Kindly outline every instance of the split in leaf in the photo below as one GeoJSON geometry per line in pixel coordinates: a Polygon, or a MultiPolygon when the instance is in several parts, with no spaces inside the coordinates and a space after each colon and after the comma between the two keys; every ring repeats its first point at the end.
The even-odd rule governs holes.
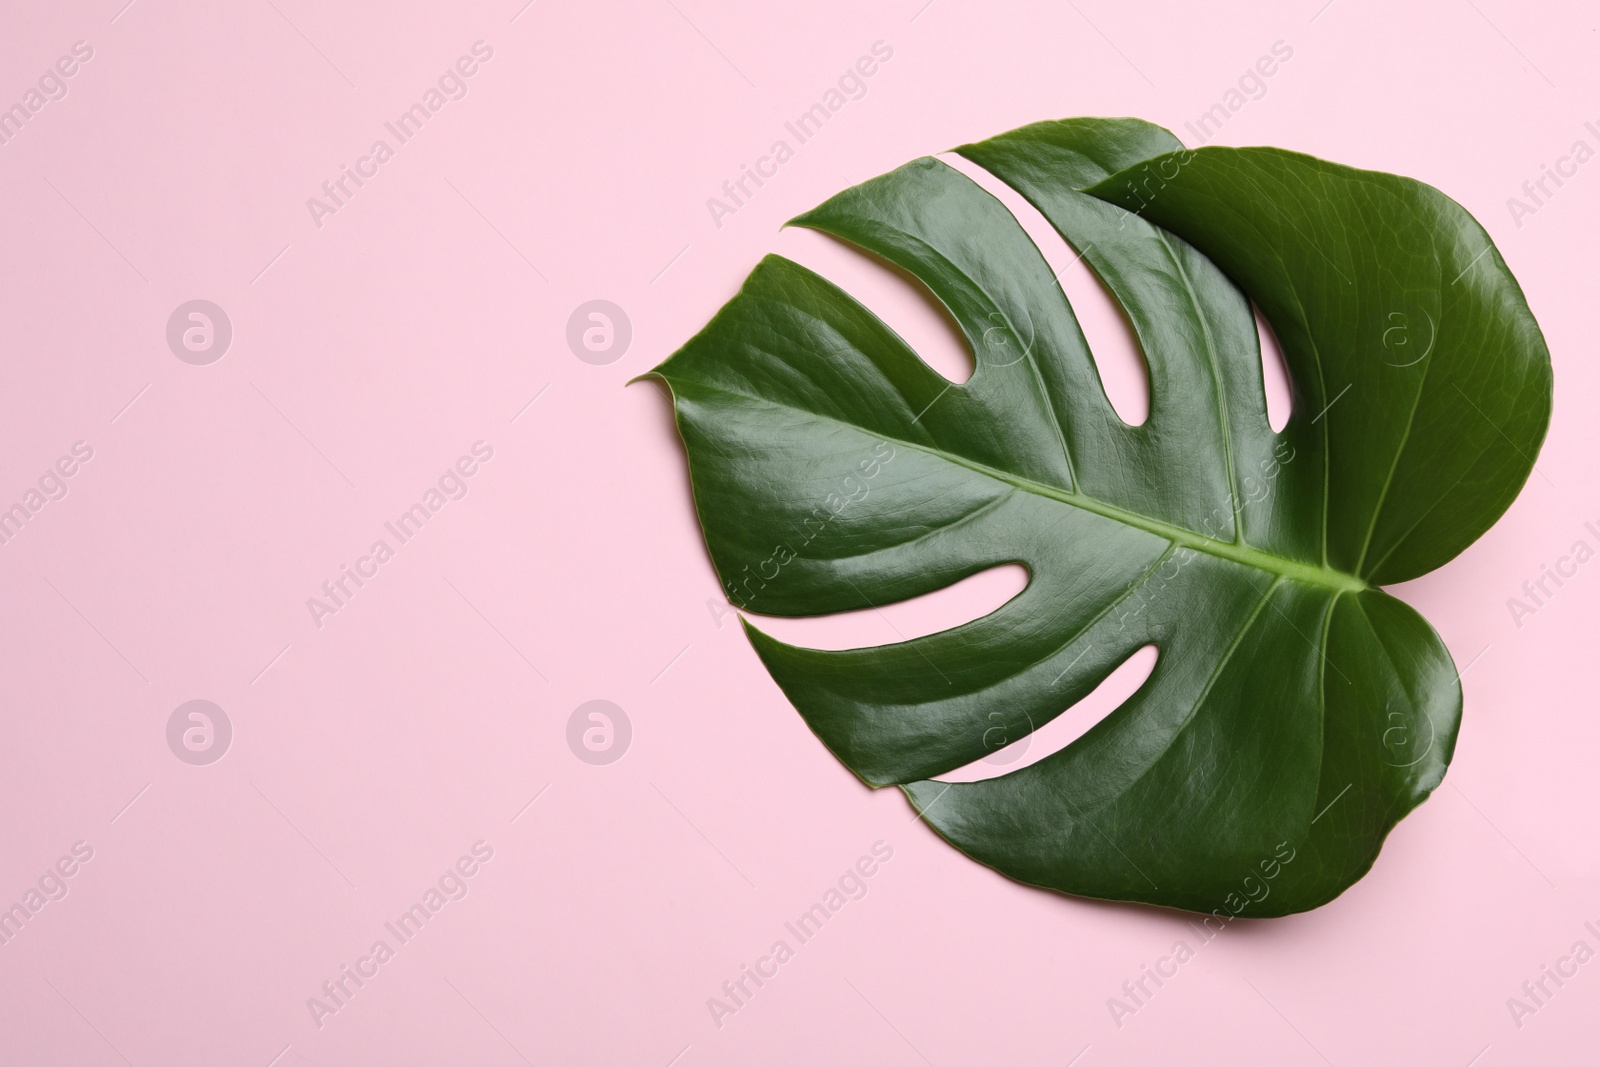
{"type": "Polygon", "coordinates": [[[1261,916],[1306,911],[1333,898],[1369,870],[1389,829],[1439,785],[1453,752],[1462,701],[1451,655],[1426,620],[1379,588],[1446,564],[1496,521],[1528,477],[1549,421],[1552,383],[1548,352],[1519,288],[1481,225],[1431,186],[1272,148],[1186,150],[1165,130],[1138,120],[1082,119],[1035,124],[958,151],[1029,200],[1100,278],[1129,318],[1149,369],[1150,416],[1134,428],[1113,412],[1068,301],[1037,248],[995,197],[949,165],[926,157],[842,193],[795,221],[870,251],[920,279],[948,309],[974,352],[977,370],[959,386],[939,376],[868,310],[823,278],[781,257],[767,257],[705,329],[651,373],[670,387],[709,553],[732,603],[759,615],[812,616],[906,600],[1007,562],[1027,567],[1028,586],[995,612],[950,630],[888,646],[835,652],[794,647],[746,626],[761,660],[818,737],[869,786],[900,785],[931,827],[966,854],[1016,879],[1074,894],[1261,916]],[[933,780],[1054,719],[1147,643],[1160,649],[1155,669],[1131,698],[1066,748],[1007,775],[959,785],[933,780]],[[1294,412],[1280,433],[1268,425],[1253,301],[1277,335],[1290,373],[1294,412]]]}

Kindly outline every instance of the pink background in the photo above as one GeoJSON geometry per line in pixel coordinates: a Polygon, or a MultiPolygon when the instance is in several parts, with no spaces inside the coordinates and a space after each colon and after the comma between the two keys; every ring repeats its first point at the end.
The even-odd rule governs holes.
{"type": "MultiPolygon", "coordinates": [[[[17,901],[79,840],[94,854],[0,952],[0,1062],[7,1064],[1049,1064],[1594,1063],[1600,963],[1589,963],[1519,1028],[1506,1002],[1600,923],[1593,679],[1600,563],[1590,564],[1518,627],[1506,602],[1600,522],[1595,486],[1597,161],[1518,221],[1505,203],[1600,120],[1595,12],[1580,4],[1476,0],[1165,4],[651,0],[575,4],[148,0],[6,4],[0,15],[0,107],[18,101],[80,39],[94,55],[0,152],[5,388],[0,391],[0,507],[15,503],[80,439],[94,455],[0,552],[1,904],[17,901]],[[1435,183],[1484,221],[1528,294],[1556,361],[1557,409],[1537,473],[1503,521],[1447,569],[1398,590],[1436,625],[1467,675],[1460,745],[1445,786],[1396,830],[1370,876],[1317,913],[1229,928],[1118,1027],[1106,1002],[1193,931],[1179,914],[1081,901],[1014,885],[940,843],[895,791],[868,792],[807,733],[718,602],[664,398],[653,385],[623,386],[698,329],[764,252],[785,253],[846,283],[943,367],[961,357],[922,297],[855,254],[779,224],[835,191],[907,161],[1047,117],[1138,114],[1180,134],[1280,40],[1294,53],[1220,129],[1217,144],[1275,144],[1435,183]],[[305,604],[480,439],[495,450],[467,487],[319,630],[305,604]],[[305,205],[479,39],[494,50],[466,87],[320,228],[305,205]],[[706,1005],[879,840],[894,859],[735,1015],[716,1026],[706,1005]],[[827,126],[719,228],[705,205],[879,40],[894,54],[827,126]],[[494,857],[320,1029],[306,1005],[481,839],[494,857]],[[174,308],[199,297],[224,307],[235,334],[222,360],[200,367],[176,359],[163,333],[174,308]],[[167,748],[168,716],[192,698],[222,706],[235,734],[222,760],[194,767],[167,748]],[[624,759],[593,767],[568,750],[567,718],[591,698],[623,707],[634,732],[624,759]],[[634,338],[620,360],[596,367],[567,348],[567,317],[592,298],[625,308],[634,338]]],[[[773,627],[796,641],[880,643],[959,622],[1001,602],[1016,582],[1002,573],[881,615],[773,627]]],[[[1139,378],[1111,315],[1067,272],[1122,402],[1138,407],[1139,378]]]]}

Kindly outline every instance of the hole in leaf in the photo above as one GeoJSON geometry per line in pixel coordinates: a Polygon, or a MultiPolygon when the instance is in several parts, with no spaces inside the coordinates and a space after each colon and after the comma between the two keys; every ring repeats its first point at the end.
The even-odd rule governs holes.
{"type": "Polygon", "coordinates": [[[986,170],[954,154],[939,157],[997,198],[1014,216],[1041,253],[1073,308],[1113,409],[1126,424],[1137,426],[1148,418],[1150,403],[1148,369],[1131,322],[1120,304],[1082,258],[1026,198],[986,170]]]}
{"type": "Polygon", "coordinates": [[[878,256],[826,234],[801,227],[789,227],[780,231],[776,251],[828,279],[878,316],[934,371],[957,385],[968,381],[975,368],[974,357],[959,326],[940,300],[915,276],[878,256]]]}
{"type": "Polygon", "coordinates": [[[1258,307],[1252,304],[1260,345],[1267,412],[1270,427],[1275,432],[1281,432],[1293,411],[1292,393],[1286,362],[1276,335],[1258,307]]]}
{"type": "Polygon", "coordinates": [[[826,649],[866,648],[902,642],[947,630],[990,614],[1019,594],[1028,584],[1028,571],[1019,564],[1004,564],[968,577],[942,589],[914,598],[880,607],[807,618],[761,617],[758,626],[765,632],[785,642],[811,648],[826,649]]]}
{"type": "Polygon", "coordinates": [[[1157,646],[1151,644],[1138,649],[1085,697],[1039,728],[996,749],[981,759],[936,778],[940,782],[966,783],[996,778],[1036,763],[1066,747],[1127,701],[1149,678],[1159,657],[1157,646]]]}

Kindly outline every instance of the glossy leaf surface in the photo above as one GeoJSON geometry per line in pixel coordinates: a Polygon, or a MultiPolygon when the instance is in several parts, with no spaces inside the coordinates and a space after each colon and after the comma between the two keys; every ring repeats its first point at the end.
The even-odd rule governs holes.
{"type": "Polygon", "coordinates": [[[670,387],[709,553],[733,604],[760,615],[812,616],[907,600],[1005,562],[1027,567],[1028,587],[996,611],[951,630],[885,647],[828,652],[791,646],[747,627],[761,660],[818,737],[869,786],[901,785],[930,826],[962,851],[1016,879],[1070,893],[1253,916],[1316,908],[1366,873],[1390,828],[1442,781],[1462,711],[1459,681],[1447,648],[1420,615],[1378,588],[1442,566],[1497,520],[1528,477],[1548,422],[1552,387],[1548,352],[1520,291],[1483,229],[1456,203],[1425,184],[1268,148],[1185,150],[1166,130],[1135,120],[1082,119],[1033,125],[958,151],[1028,198],[1095,272],[1128,316],[1149,369],[1150,417],[1129,427],[1112,410],[1072,310],[1043,257],[1001,202],[952,167],[928,157],[844,192],[796,220],[885,258],[921,280],[947,308],[975,353],[975,374],[957,386],[933,371],[871,312],[823,278],[781,257],[767,257],[705,329],[653,372],[670,387]],[[1152,674],[1129,700],[1061,751],[1000,777],[959,785],[934,780],[1053,720],[1145,644],[1160,649],[1152,674]],[[1281,433],[1268,425],[1253,301],[1275,331],[1290,371],[1294,411],[1281,433]]]}

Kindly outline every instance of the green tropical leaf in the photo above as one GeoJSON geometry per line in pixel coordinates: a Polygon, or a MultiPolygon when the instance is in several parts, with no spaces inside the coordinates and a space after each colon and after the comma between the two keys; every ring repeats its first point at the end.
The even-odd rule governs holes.
{"type": "Polygon", "coordinates": [[[791,646],[746,625],[761,660],[818,737],[869,786],[900,785],[929,825],[963,852],[1017,880],[1076,894],[1227,914],[1280,915],[1325,904],[1369,870],[1389,829],[1440,783],[1456,743],[1462,693],[1450,654],[1426,620],[1379,588],[1442,566],[1494,523],[1527,479],[1550,418],[1552,380],[1547,349],[1519,288],[1481,225],[1431,186],[1271,148],[1185,150],[1166,130],[1132,119],[1040,123],[958,151],[1028,199],[1092,268],[1127,314],[1149,368],[1150,416],[1130,427],[1111,408],[1070,305],[1038,250],[1001,202],[954,168],[928,157],[846,191],[794,221],[850,242],[912,273],[945,304],[973,350],[977,369],[963,385],[941,378],[872,313],[826,280],[784,258],[767,257],[705,329],[651,373],[670,387],[709,553],[733,604],[759,614],[806,617],[907,600],[1000,564],[1022,563],[1028,586],[993,613],[947,631],[889,646],[829,652],[791,646]],[[1160,649],[1154,671],[1131,698],[1061,751],[1000,777],[957,785],[934,780],[1053,720],[1145,644],[1160,649]],[[1277,335],[1290,373],[1294,411],[1281,433],[1269,427],[1252,300],[1277,335]]]}

